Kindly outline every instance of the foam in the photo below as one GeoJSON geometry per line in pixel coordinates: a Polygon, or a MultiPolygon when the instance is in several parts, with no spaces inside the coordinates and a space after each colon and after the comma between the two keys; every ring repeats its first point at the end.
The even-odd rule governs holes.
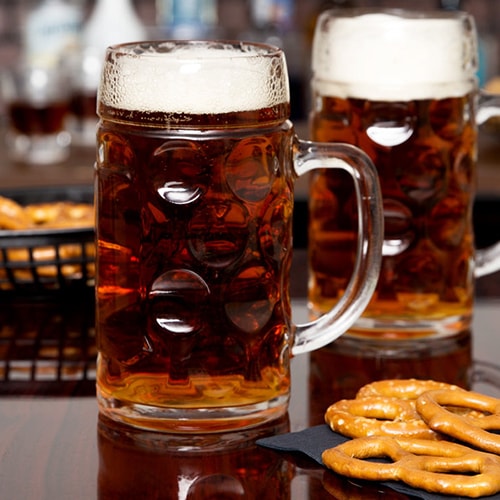
{"type": "Polygon", "coordinates": [[[424,18],[416,16],[405,17],[387,13],[368,13],[355,17],[336,17],[324,15],[318,22],[313,45],[313,88],[322,95],[362,98],[387,101],[465,96],[475,85],[477,43],[474,30],[471,26],[471,20],[462,16],[424,18]]]}
{"type": "Polygon", "coordinates": [[[286,65],[282,52],[254,49],[246,45],[240,49],[228,44],[218,44],[217,49],[193,43],[187,51],[186,44],[175,46],[170,41],[159,44],[142,44],[139,51],[137,45],[124,45],[117,54],[108,52],[103,72],[103,82],[99,94],[100,102],[118,109],[138,111],[195,114],[218,113],[237,111],[256,110],[290,101],[286,65]]]}

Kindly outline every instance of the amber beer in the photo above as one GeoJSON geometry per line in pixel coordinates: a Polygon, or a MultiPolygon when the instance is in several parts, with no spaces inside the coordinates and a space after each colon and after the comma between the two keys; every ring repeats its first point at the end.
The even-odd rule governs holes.
{"type": "Polygon", "coordinates": [[[69,113],[68,88],[64,73],[59,70],[40,67],[30,67],[20,62],[11,68],[6,69],[0,77],[0,93],[5,104],[6,118],[6,150],[11,159],[25,163],[48,164],[64,161],[68,157],[70,150],[71,137],[66,128],[66,121],[69,113]]]}
{"type": "MultiPolygon", "coordinates": [[[[286,351],[285,318],[289,308],[289,298],[285,293],[290,262],[291,218],[290,187],[282,173],[274,170],[276,165],[285,165],[278,151],[291,141],[291,129],[284,124],[259,123],[259,116],[244,136],[216,130],[218,121],[238,127],[238,115],[189,116],[190,126],[210,126],[216,129],[206,138],[191,130],[158,134],[143,117],[135,115],[136,124],[142,123],[141,134],[106,123],[101,126],[98,140],[105,153],[99,168],[100,213],[99,314],[99,329],[106,333],[101,338],[102,356],[99,373],[100,390],[124,399],[133,399],[139,404],[155,403],[174,407],[218,405],[221,397],[230,406],[259,404],[263,400],[285,398],[289,387],[289,373],[280,356],[286,351]],[[135,168],[139,158],[148,158],[139,171],[135,168]]],[[[262,110],[264,115],[278,111],[262,110]]]]}
{"type": "Polygon", "coordinates": [[[15,130],[25,135],[48,134],[56,134],[64,130],[65,119],[68,113],[68,105],[66,101],[44,103],[38,106],[36,103],[17,101],[8,104],[8,112],[11,124],[15,130]]]}
{"type": "MultiPolygon", "coordinates": [[[[315,40],[313,89],[314,103],[310,121],[313,140],[350,143],[360,147],[370,156],[378,170],[384,201],[384,255],[378,284],[371,302],[353,329],[352,334],[366,336],[404,338],[453,334],[469,327],[473,299],[474,247],[472,216],[476,169],[476,91],[474,57],[475,39],[468,16],[444,14],[429,18],[419,14],[372,13],[353,17],[328,12],[319,20],[315,40]]],[[[340,173],[317,170],[311,177],[309,242],[311,274],[309,296],[312,314],[318,316],[337,302],[345,291],[353,267],[356,241],[356,214],[352,211],[354,192],[350,179],[340,173]]]]}

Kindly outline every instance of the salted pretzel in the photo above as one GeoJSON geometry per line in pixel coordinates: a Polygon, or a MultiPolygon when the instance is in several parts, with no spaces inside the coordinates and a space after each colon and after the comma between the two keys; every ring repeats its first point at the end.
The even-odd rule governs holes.
{"type": "Polygon", "coordinates": [[[376,481],[399,480],[413,487],[436,493],[459,496],[477,497],[491,495],[500,491],[500,457],[471,449],[465,446],[449,442],[378,436],[353,439],[323,452],[322,459],[325,465],[337,473],[345,476],[359,479],[376,481]],[[390,458],[390,463],[371,462],[364,459],[377,458],[390,458]]]}
{"type": "Polygon", "coordinates": [[[24,210],[32,222],[35,227],[42,227],[46,229],[52,229],[56,228],[61,229],[65,228],[90,227],[94,224],[94,214],[93,207],[89,204],[66,201],[61,202],[43,203],[27,205],[24,210]]]}
{"type": "Polygon", "coordinates": [[[356,395],[356,398],[379,396],[400,398],[406,400],[415,400],[424,392],[431,390],[445,389],[450,390],[464,390],[457,386],[443,382],[439,382],[432,380],[408,379],[394,379],[390,380],[382,380],[369,383],[360,388],[356,395]]]}
{"type": "MultiPolygon", "coordinates": [[[[77,278],[81,277],[84,270],[89,275],[95,275],[94,263],[89,263],[86,269],[82,270],[81,260],[85,255],[85,261],[95,255],[95,245],[91,243],[82,244],[69,242],[57,246],[48,245],[32,247],[11,247],[4,250],[0,255],[0,262],[7,261],[16,280],[31,282],[34,278],[34,272],[39,277],[54,277],[60,274],[77,278]]],[[[91,204],[66,201],[60,201],[45,203],[39,203],[22,206],[12,199],[0,196],[0,229],[13,230],[39,230],[90,228],[94,226],[94,209],[91,204]]],[[[0,280],[6,280],[6,272],[3,268],[0,272],[0,280]]]]}
{"type": "Polygon", "coordinates": [[[38,229],[56,229],[86,227],[92,227],[94,223],[94,210],[91,204],[66,201],[30,204],[26,206],[21,205],[12,199],[0,196],[0,229],[15,230],[38,229]]]}
{"type": "Polygon", "coordinates": [[[437,432],[440,432],[491,453],[500,454],[500,435],[489,432],[487,430],[500,430],[500,400],[496,398],[470,391],[458,391],[437,390],[424,393],[417,399],[416,408],[428,426],[437,432]],[[455,407],[476,410],[482,416],[476,416],[469,414],[462,415],[450,410],[455,407]]]}
{"type": "Polygon", "coordinates": [[[31,224],[31,220],[29,216],[25,211],[23,207],[12,199],[0,196],[0,228],[11,230],[16,230],[29,228],[31,224]]]}
{"type": "Polygon", "coordinates": [[[374,396],[347,400],[341,400],[328,407],[325,414],[325,420],[331,429],[344,435],[350,437],[379,436],[404,436],[423,439],[440,439],[440,434],[430,428],[422,419],[416,410],[413,402],[392,397],[374,396]]]}

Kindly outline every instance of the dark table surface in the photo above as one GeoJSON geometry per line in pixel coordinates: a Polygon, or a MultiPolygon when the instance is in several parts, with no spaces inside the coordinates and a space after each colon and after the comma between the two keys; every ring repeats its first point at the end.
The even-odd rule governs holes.
{"type": "MultiPolygon", "coordinates": [[[[415,376],[471,384],[473,388],[500,397],[500,298],[483,296],[477,299],[473,331],[465,333],[454,342],[442,343],[417,356],[389,354],[376,360],[363,354],[353,356],[331,346],[292,359],[292,393],[288,417],[267,426],[244,432],[218,435],[178,437],[126,429],[99,418],[94,393],[95,363],[95,340],[92,319],[92,300],[83,298],[77,305],[66,301],[50,304],[43,302],[29,306],[14,302],[2,307],[3,313],[0,334],[0,375],[0,499],[140,499],[266,499],[379,498],[381,494],[377,486],[359,488],[325,470],[305,457],[280,453],[254,445],[255,438],[272,434],[298,430],[322,423],[325,407],[340,397],[350,397],[357,386],[372,379],[415,376]],[[17,327],[17,340],[11,338],[17,327]]],[[[294,301],[294,320],[301,323],[307,319],[306,301],[298,297],[294,301]]],[[[393,498],[408,498],[399,494],[393,498]]]]}

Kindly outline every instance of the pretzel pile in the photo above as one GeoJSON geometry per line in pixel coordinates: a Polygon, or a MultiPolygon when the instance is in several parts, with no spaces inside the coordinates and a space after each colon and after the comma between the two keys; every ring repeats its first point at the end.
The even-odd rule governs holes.
{"type": "Polygon", "coordinates": [[[354,399],[338,401],[330,406],[325,413],[325,420],[333,430],[354,439],[323,452],[322,458],[325,465],[339,474],[353,478],[378,481],[399,480],[413,487],[440,494],[473,497],[491,495],[500,491],[500,435],[488,431],[500,429],[500,399],[463,389],[457,386],[428,380],[407,379],[374,382],[361,388],[354,399]],[[367,458],[386,458],[390,463],[370,462],[367,458]]]}
{"type": "Polygon", "coordinates": [[[63,201],[31,204],[24,206],[9,198],[0,196],[0,229],[9,230],[52,229],[74,228],[85,227],[93,227],[94,223],[94,210],[91,204],[63,201]]]}
{"type": "MultiPolygon", "coordinates": [[[[94,226],[94,210],[91,204],[62,201],[32,204],[24,206],[9,198],[0,196],[0,230],[28,231],[62,229],[90,228],[94,226]]],[[[10,247],[0,254],[0,263],[4,262],[15,263],[18,267],[12,267],[12,272],[17,280],[30,281],[34,278],[28,264],[36,263],[38,276],[53,278],[60,272],[67,277],[79,278],[82,273],[81,265],[79,261],[82,256],[82,245],[78,243],[65,243],[58,246],[46,245],[31,248],[21,247],[10,247]],[[54,262],[65,262],[59,268],[54,262]]],[[[95,244],[86,242],[84,250],[87,257],[93,257],[95,253],[95,244]]],[[[88,264],[87,272],[90,276],[94,273],[93,264],[88,264]]],[[[3,270],[0,274],[0,279],[6,279],[6,274],[3,270]]]]}

